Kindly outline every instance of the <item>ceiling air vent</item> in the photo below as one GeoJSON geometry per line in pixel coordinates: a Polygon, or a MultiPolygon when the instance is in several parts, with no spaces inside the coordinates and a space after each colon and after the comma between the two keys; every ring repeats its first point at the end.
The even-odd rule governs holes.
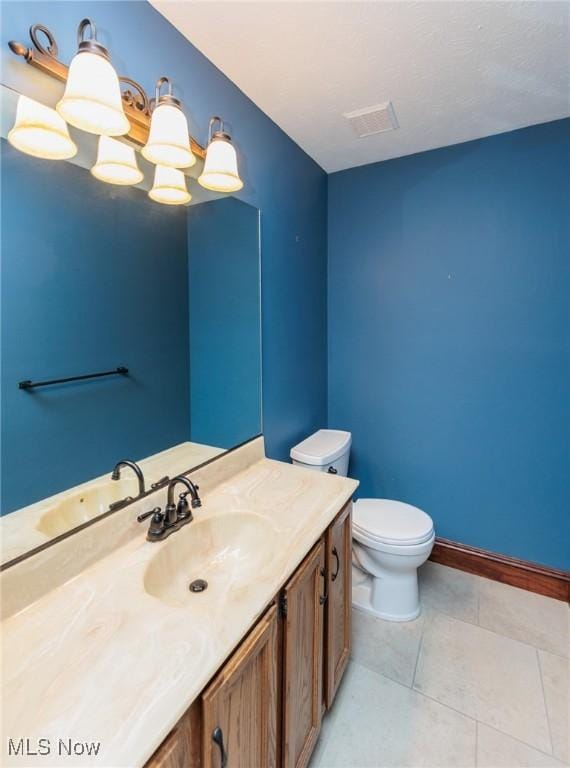
{"type": "Polygon", "coordinates": [[[351,124],[356,135],[361,138],[384,132],[393,130],[399,127],[394,111],[392,103],[388,101],[383,103],[350,112],[343,115],[351,124]]]}

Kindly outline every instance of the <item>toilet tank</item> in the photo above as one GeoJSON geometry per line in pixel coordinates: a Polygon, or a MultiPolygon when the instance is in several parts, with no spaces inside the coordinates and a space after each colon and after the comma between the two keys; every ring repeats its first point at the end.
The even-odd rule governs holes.
{"type": "Polygon", "coordinates": [[[299,465],[309,469],[343,476],[347,476],[352,433],[339,430],[320,429],[292,448],[290,454],[293,464],[299,465]]]}

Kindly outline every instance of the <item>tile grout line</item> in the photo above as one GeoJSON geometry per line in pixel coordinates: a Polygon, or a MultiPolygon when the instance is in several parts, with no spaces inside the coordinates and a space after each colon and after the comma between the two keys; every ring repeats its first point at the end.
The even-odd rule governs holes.
{"type": "Polygon", "coordinates": [[[427,694],[423,691],[416,688],[412,688],[413,692],[432,702],[437,704],[442,707],[462,716],[476,724],[479,721],[473,716],[453,707],[446,703],[444,703],[433,697],[427,694]]]}
{"type": "Polygon", "coordinates": [[[546,752],[533,744],[524,741],[508,732],[503,731],[480,720],[467,713],[453,707],[446,703],[444,703],[420,690],[413,688],[413,692],[436,704],[456,713],[473,722],[477,725],[481,725],[494,731],[505,737],[510,739],[545,756],[555,760],[559,759],[551,753],[546,752]]]}
{"type": "MultiPolygon", "coordinates": [[[[533,745],[527,743],[516,737],[506,733],[495,727],[481,721],[476,721],[481,725],[493,731],[514,741],[523,746],[531,749],[535,751],[544,756],[561,763],[562,767],[564,764],[556,756],[545,751],[533,745]]],[[[568,768],[565,765],[564,768],[568,768]]]]}
{"type": "Polygon", "coordinates": [[[418,648],[415,661],[413,674],[411,683],[410,688],[414,691],[415,680],[418,667],[419,663],[420,654],[422,649],[423,642],[426,623],[426,618],[424,615],[422,626],[420,638],[418,645],[418,648]]]}
{"type": "Polygon", "coordinates": [[[388,674],[387,672],[381,671],[371,666],[362,660],[351,657],[351,660],[356,664],[362,667],[367,670],[367,671],[380,676],[393,683],[401,686],[409,690],[413,690],[413,683],[408,685],[400,680],[396,679],[388,674]]]}
{"type": "Polygon", "coordinates": [[[550,754],[554,757],[554,743],[552,737],[552,732],[551,727],[550,718],[546,701],[546,697],[543,678],[542,669],[540,658],[539,650],[535,649],[536,654],[536,658],[539,674],[542,692],[545,715],[550,743],[551,750],[550,754]]]}
{"type": "MultiPolygon", "coordinates": [[[[393,684],[401,687],[419,696],[461,716],[471,721],[476,724],[478,722],[476,718],[437,699],[414,687],[410,687],[401,682],[396,681],[385,674],[376,670],[371,669],[357,660],[352,660],[354,664],[355,664],[378,676],[383,678],[393,684]]],[[[510,737],[510,734],[505,734],[503,734],[510,737]]]]}

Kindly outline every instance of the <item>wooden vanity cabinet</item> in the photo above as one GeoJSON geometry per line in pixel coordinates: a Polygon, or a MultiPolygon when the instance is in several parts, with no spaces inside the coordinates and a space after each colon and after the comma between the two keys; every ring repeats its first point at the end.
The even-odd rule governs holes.
{"type": "Polygon", "coordinates": [[[323,632],[327,582],[325,566],[325,546],[322,538],[306,558],[283,590],[281,600],[283,619],[283,700],[282,768],[303,768],[307,765],[319,735],[322,715],[323,658],[323,632]]]}
{"type": "Polygon", "coordinates": [[[326,708],[330,709],[349,659],[351,647],[352,576],[352,542],[351,513],[352,505],[348,504],[337,517],[326,532],[326,568],[329,584],[325,620],[325,656],[324,679],[324,701],[326,708]]]}
{"type": "Polygon", "coordinates": [[[325,707],[330,708],[349,658],[351,630],[351,503],[341,511],[278,595],[276,604],[271,606],[220,670],[147,763],[146,768],[306,768],[318,738],[325,707]]]}

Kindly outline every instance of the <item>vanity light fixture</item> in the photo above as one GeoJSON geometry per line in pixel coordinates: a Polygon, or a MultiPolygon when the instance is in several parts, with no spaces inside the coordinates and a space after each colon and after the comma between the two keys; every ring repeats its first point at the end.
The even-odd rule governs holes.
{"type": "MultiPolygon", "coordinates": [[[[179,100],[173,96],[171,83],[167,77],[162,77],[156,82],[155,99],[151,100],[141,86],[133,79],[117,75],[111,64],[107,50],[98,42],[95,24],[86,17],[78,26],[78,50],[69,66],[59,60],[57,43],[51,31],[43,24],[33,24],[29,30],[32,47],[11,39],[8,44],[11,51],[33,67],[55,79],[65,83],[64,95],[56,106],[57,114],[71,125],[102,137],[128,135],[129,144],[142,148],[142,155],[156,165],[154,184],[149,194],[152,199],[168,204],[185,204],[191,199],[184,176],[178,169],[192,167],[198,157],[206,162],[198,181],[204,188],[215,192],[228,193],[239,191],[244,186],[238,171],[237,154],[222,119],[216,116],[210,120],[207,151],[188,132],[188,124],[179,100]],[[162,86],[167,86],[167,93],[161,93],[162,86]]],[[[119,148],[110,143],[100,141],[97,161],[92,170],[94,176],[110,183],[137,184],[140,172],[129,150],[123,147],[123,160],[118,159],[119,148]]],[[[61,140],[66,136],[69,154],[49,155],[63,159],[71,157],[78,151],[67,133],[67,127],[59,121],[53,123],[53,114],[52,121],[61,140]]],[[[18,119],[11,133],[11,143],[29,154],[35,153],[17,144],[18,119]]],[[[37,153],[40,158],[49,156],[37,153]]]]}
{"type": "Polygon", "coordinates": [[[197,181],[205,188],[212,191],[229,193],[242,189],[243,184],[238,172],[236,151],[231,141],[231,137],[225,130],[224,123],[220,117],[214,115],[209,122],[209,139],[203,171],[197,181]],[[217,122],[218,130],[212,131],[217,122]]]}
{"type": "Polygon", "coordinates": [[[83,19],[78,26],[78,50],[69,67],[64,95],[56,107],[58,113],[70,124],[87,132],[101,135],[112,136],[124,135],[130,131],[130,124],[124,112],[118,76],[111,64],[107,49],[97,41],[95,24],[89,19],[83,19]],[[90,39],[84,39],[85,30],[90,30],[90,39]]]}
{"type": "Polygon", "coordinates": [[[119,185],[132,185],[140,183],[144,177],[137,164],[134,149],[121,141],[107,136],[99,136],[97,160],[91,171],[92,175],[104,182],[119,185]]]}
{"type": "Polygon", "coordinates": [[[155,170],[154,183],[152,188],[148,194],[150,198],[156,202],[169,205],[179,205],[188,203],[192,198],[186,187],[186,179],[184,174],[181,170],[161,165],[157,165],[155,170]]]}
{"type": "Polygon", "coordinates": [[[150,131],[148,140],[142,151],[143,156],[149,161],[155,164],[175,168],[187,168],[193,166],[196,162],[196,158],[190,148],[187,119],[181,107],[181,102],[172,93],[172,85],[167,77],[161,77],[156,83],[154,107],[152,111],[150,131]],[[167,93],[160,96],[160,91],[163,85],[167,86],[167,93]]]}
{"type": "Polygon", "coordinates": [[[70,137],[66,123],[55,110],[25,96],[21,94],[18,99],[15,124],[8,134],[7,139],[10,144],[20,151],[38,158],[56,160],[68,159],[74,157],[77,153],[77,147],[70,137]]]}

